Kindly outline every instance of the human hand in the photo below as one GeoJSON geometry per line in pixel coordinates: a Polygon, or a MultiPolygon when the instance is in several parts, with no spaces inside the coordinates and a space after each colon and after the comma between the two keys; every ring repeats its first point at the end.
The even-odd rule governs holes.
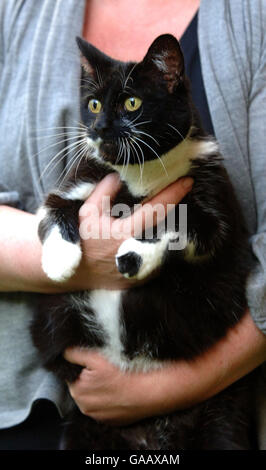
{"type": "Polygon", "coordinates": [[[168,407],[164,405],[162,398],[163,392],[159,389],[158,384],[165,384],[163,378],[167,373],[171,372],[171,366],[164,368],[163,371],[158,371],[149,373],[123,372],[104,357],[100,353],[79,348],[67,348],[64,354],[65,359],[72,363],[80,365],[84,367],[76,381],[68,384],[69,390],[72,397],[80,409],[82,413],[98,421],[102,421],[112,425],[118,425],[129,424],[149,416],[160,413],[168,411],[168,407]]]}
{"type": "MultiPolygon", "coordinates": [[[[120,236],[120,240],[114,236],[109,239],[94,239],[82,240],[83,259],[74,276],[64,284],[55,283],[48,278],[43,271],[41,262],[42,254],[42,246],[37,233],[39,218],[35,215],[11,207],[0,206],[0,290],[5,292],[14,291],[49,293],[98,288],[120,289],[132,285],[133,281],[127,280],[119,273],[115,263],[115,255],[122,241],[131,236],[130,228],[135,219],[141,226],[143,215],[153,216],[153,206],[159,203],[164,205],[166,214],[167,204],[178,204],[191,188],[182,186],[184,181],[191,182],[191,178],[184,178],[166,188],[149,201],[149,206],[145,205],[134,214],[126,219],[115,219],[104,213],[100,215],[98,222],[101,230],[105,230],[105,226],[111,226],[111,233],[120,236]]],[[[116,175],[112,174],[99,183],[87,202],[93,204],[100,210],[103,196],[107,195],[112,199],[118,191],[120,183],[116,175]]],[[[82,207],[80,219],[80,224],[89,219],[86,213],[86,202],[82,207]]],[[[92,217],[91,224],[95,223],[92,217]]]]}
{"type": "Polygon", "coordinates": [[[96,420],[103,421],[113,425],[129,424],[149,416],[159,415],[190,407],[216,394],[234,382],[254,369],[266,360],[266,337],[255,325],[248,311],[243,319],[232,329],[228,332],[227,336],[198,358],[190,362],[184,361],[167,362],[161,369],[144,373],[130,372],[123,372],[98,353],[84,349],[76,348],[68,348],[63,356],[70,362],[84,367],[78,379],[69,386],[70,393],[82,412],[96,420]]]}
{"type": "Polygon", "coordinates": [[[115,263],[115,256],[120,245],[124,240],[132,236],[133,227],[139,227],[139,231],[145,227],[145,220],[149,219],[152,220],[154,225],[159,222],[157,217],[158,215],[153,209],[157,204],[161,204],[164,208],[164,213],[166,216],[168,209],[168,205],[178,204],[190,190],[194,181],[190,177],[183,178],[167,187],[137,210],[131,216],[122,219],[111,217],[109,213],[102,210],[102,202],[104,198],[109,197],[112,202],[120,187],[120,180],[116,174],[110,174],[99,183],[91,195],[82,207],[80,211],[80,231],[81,235],[85,232],[85,237],[81,237],[83,256],[82,260],[74,276],[62,287],[82,290],[87,289],[103,288],[112,289],[120,289],[128,287],[137,282],[125,279],[119,272],[115,263]],[[93,231],[97,227],[98,232],[96,237],[86,236],[86,234],[93,231]],[[111,236],[106,237],[102,234],[107,234],[111,236]]]}

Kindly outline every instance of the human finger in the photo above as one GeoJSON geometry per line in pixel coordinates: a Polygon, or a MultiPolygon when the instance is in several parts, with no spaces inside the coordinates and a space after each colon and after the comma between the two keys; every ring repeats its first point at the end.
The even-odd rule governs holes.
{"type": "Polygon", "coordinates": [[[81,218],[82,216],[87,215],[86,206],[93,206],[100,216],[105,209],[106,202],[110,202],[109,207],[112,207],[112,202],[120,188],[121,184],[118,173],[111,173],[102,179],[96,186],[92,193],[82,207],[81,206],[80,214],[81,218]]]}
{"type": "Polygon", "coordinates": [[[105,366],[110,363],[98,352],[94,351],[90,349],[79,347],[70,347],[65,349],[64,353],[64,357],[68,362],[82,366],[89,370],[90,370],[105,366]]]}
{"type": "Polygon", "coordinates": [[[191,177],[185,177],[171,184],[135,211],[132,216],[123,220],[123,230],[137,233],[141,233],[144,228],[153,226],[164,220],[169,212],[179,203],[180,203],[185,196],[192,188],[194,181],[191,177]]]}
{"type": "Polygon", "coordinates": [[[88,368],[88,363],[89,363],[88,359],[88,355],[90,354],[88,350],[84,348],[74,347],[70,347],[66,349],[65,350],[63,356],[68,362],[88,368]]]}

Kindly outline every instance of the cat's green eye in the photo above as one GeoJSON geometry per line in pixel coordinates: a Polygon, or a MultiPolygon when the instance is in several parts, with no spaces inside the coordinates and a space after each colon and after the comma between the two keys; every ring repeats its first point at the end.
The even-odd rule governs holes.
{"type": "Polygon", "coordinates": [[[129,111],[135,111],[139,109],[142,104],[142,100],[140,98],[136,97],[130,97],[126,99],[124,105],[125,105],[125,109],[129,111]]]}
{"type": "Polygon", "coordinates": [[[95,113],[99,113],[101,111],[102,105],[100,101],[96,99],[91,99],[88,104],[88,107],[91,112],[95,113]]]}

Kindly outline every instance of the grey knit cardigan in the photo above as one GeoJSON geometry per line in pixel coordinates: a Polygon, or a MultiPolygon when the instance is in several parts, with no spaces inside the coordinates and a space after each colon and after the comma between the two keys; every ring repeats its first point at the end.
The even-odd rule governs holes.
{"type": "MultiPolygon", "coordinates": [[[[53,155],[60,150],[63,143],[51,146],[61,139],[52,139],[53,132],[45,128],[77,125],[79,118],[79,98],[78,93],[79,61],[74,38],[82,32],[85,0],[26,0],[1,0],[0,5],[0,185],[0,204],[16,205],[28,211],[34,211],[39,204],[43,193],[49,190],[63,168],[64,162],[51,174],[47,173],[40,179],[41,173],[53,155]]],[[[257,263],[256,269],[250,276],[247,288],[248,299],[251,313],[257,326],[266,333],[266,167],[265,160],[266,138],[265,126],[266,120],[266,0],[202,0],[200,4],[198,34],[203,78],[214,128],[225,162],[244,212],[251,235],[250,240],[257,263]]],[[[21,293],[0,294],[0,384],[0,427],[10,426],[22,421],[27,416],[34,401],[41,397],[45,397],[55,402],[60,412],[64,413],[66,404],[64,391],[52,375],[42,369],[28,333],[28,325],[31,315],[34,295],[21,293]]]]}

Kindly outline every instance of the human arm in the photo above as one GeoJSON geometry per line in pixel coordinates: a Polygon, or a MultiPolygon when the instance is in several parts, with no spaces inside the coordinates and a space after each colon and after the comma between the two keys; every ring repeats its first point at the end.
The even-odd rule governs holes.
{"type": "MultiPolygon", "coordinates": [[[[85,289],[90,289],[99,287],[118,288],[126,287],[130,281],[125,280],[122,275],[118,272],[114,261],[117,250],[124,237],[130,237],[129,229],[132,216],[125,222],[112,218],[107,214],[101,214],[99,222],[101,227],[111,223],[113,236],[108,240],[102,238],[82,240],[83,257],[80,265],[75,275],[66,283],[59,285],[49,280],[44,273],[41,266],[41,244],[38,238],[37,231],[38,218],[34,215],[5,206],[0,206],[0,291],[25,291],[47,293],[85,289]],[[120,234],[121,239],[115,238],[115,233],[120,234]]],[[[150,201],[150,207],[159,202],[166,208],[167,204],[176,203],[181,200],[190,188],[184,186],[183,179],[167,188],[150,201]]],[[[87,202],[100,208],[103,196],[108,195],[112,198],[119,188],[119,182],[114,175],[108,175],[96,188],[87,202]]],[[[142,220],[142,208],[132,218],[142,220]]],[[[85,215],[81,217],[81,223],[86,219],[86,210],[85,215]]],[[[191,178],[184,179],[189,182],[191,178]]]]}
{"type": "Polygon", "coordinates": [[[251,10],[248,3],[237,0],[233,2],[227,2],[225,9],[224,2],[202,2],[199,12],[199,24],[198,28],[199,46],[204,84],[216,136],[230,177],[232,181],[250,233],[250,245],[256,261],[256,266],[249,277],[247,287],[247,296],[250,312],[257,326],[266,334],[266,270],[265,266],[266,238],[266,170],[265,159],[266,137],[265,129],[266,111],[266,2],[259,0],[254,0],[251,10]],[[218,55],[223,53],[223,61],[217,60],[218,55]],[[219,17],[219,32],[217,37],[217,21],[219,17]],[[227,18],[230,18],[230,27],[227,27],[227,18]],[[230,63],[230,68],[224,65],[230,63]],[[235,52],[242,50],[241,54],[235,52]],[[245,76],[245,86],[243,80],[245,76]]]}
{"type": "Polygon", "coordinates": [[[46,277],[41,268],[41,245],[38,239],[37,232],[37,221],[36,216],[26,212],[3,205],[0,208],[0,291],[4,292],[17,291],[32,291],[43,292],[53,290],[53,285],[46,277]]]}
{"type": "Polygon", "coordinates": [[[98,353],[91,352],[77,348],[70,348],[66,350],[65,357],[68,361],[85,366],[76,382],[69,384],[70,393],[83,413],[95,419],[107,422],[114,425],[123,424],[128,424],[146,417],[169,412],[179,409],[187,408],[216,394],[257,367],[266,360],[266,337],[255,325],[248,310],[241,321],[229,331],[225,338],[221,340],[205,353],[193,361],[182,361],[167,363],[162,369],[145,373],[124,373],[98,353]]]}
{"type": "Polygon", "coordinates": [[[251,173],[254,196],[256,203],[256,220],[257,224],[256,229],[250,239],[251,247],[256,260],[256,267],[249,277],[247,285],[247,298],[251,313],[257,326],[266,334],[266,242],[266,166],[265,159],[266,137],[265,129],[266,115],[266,3],[261,1],[258,8],[258,1],[252,11],[254,29],[257,24],[261,24],[257,31],[259,41],[256,41],[260,46],[256,52],[256,56],[251,58],[253,59],[252,68],[253,75],[250,89],[248,113],[249,130],[248,134],[250,171],[251,173]]]}

